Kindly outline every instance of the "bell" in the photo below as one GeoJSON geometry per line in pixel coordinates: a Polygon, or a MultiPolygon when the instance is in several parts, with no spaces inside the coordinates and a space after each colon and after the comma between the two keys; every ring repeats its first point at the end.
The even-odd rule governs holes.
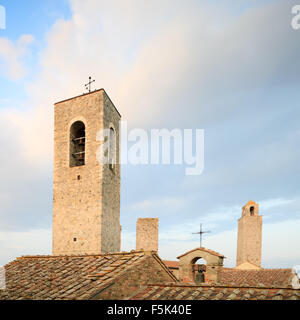
{"type": "Polygon", "coordinates": [[[197,272],[196,279],[196,283],[204,283],[205,281],[204,277],[204,273],[203,272],[199,272],[198,274],[197,272]]]}

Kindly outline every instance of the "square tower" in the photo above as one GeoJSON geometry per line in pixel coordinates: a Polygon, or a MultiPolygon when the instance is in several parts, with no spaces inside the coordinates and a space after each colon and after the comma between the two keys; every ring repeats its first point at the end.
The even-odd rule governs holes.
{"type": "Polygon", "coordinates": [[[54,143],[54,170],[53,193],[53,255],[96,254],[111,252],[120,252],[120,163],[119,159],[120,153],[120,130],[119,125],[121,116],[104,90],[102,89],[93,92],[69,99],[55,104],[54,143]],[[105,155],[109,154],[110,161],[107,165],[99,161],[99,153],[106,144],[110,145],[105,155]],[[104,128],[109,131],[109,137],[105,140],[100,138],[104,128]]]}
{"type": "Polygon", "coordinates": [[[241,267],[242,264],[247,268],[252,265],[253,265],[259,268],[261,267],[262,238],[262,216],[259,215],[259,205],[253,201],[249,201],[242,209],[242,216],[238,222],[238,231],[237,254],[237,267],[241,267]]]}

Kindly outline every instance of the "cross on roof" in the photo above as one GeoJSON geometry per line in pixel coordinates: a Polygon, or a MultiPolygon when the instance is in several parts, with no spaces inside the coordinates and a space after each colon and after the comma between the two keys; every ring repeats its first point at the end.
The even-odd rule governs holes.
{"type": "Polygon", "coordinates": [[[202,248],[202,242],[203,234],[212,232],[210,231],[203,231],[202,226],[202,224],[200,224],[200,232],[194,233],[191,234],[199,234],[200,236],[200,248],[202,248]]]}
{"type": "Polygon", "coordinates": [[[93,78],[89,77],[89,82],[86,84],[85,85],[86,90],[88,90],[90,94],[91,90],[91,84],[96,81],[91,79],[93,78]]]}

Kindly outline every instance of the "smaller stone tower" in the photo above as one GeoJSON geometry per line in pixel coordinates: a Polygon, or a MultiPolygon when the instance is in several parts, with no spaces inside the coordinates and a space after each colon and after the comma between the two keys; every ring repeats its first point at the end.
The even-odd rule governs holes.
{"type": "Polygon", "coordinates": [[[136,234],[136,250],[153,251],[158,251],[158,241],[159,223],[159,219],[155,218],[145,218],[143,219],[138,219],[137,223],[136,234]]]}
{"type": "Polygon", "coordinates": [[[262,237],[262,217],[259,213],[259,205],[253,201],[249,201],[242,209],[242,216],[238,222],[238,231],[237,254],[237,268],[251,269],[260,268],[261,266],[262,237]]]}

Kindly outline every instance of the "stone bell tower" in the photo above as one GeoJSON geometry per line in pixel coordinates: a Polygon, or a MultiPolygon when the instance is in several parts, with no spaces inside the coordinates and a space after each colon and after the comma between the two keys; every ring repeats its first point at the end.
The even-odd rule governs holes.
{"type": "Polygon", "coordinates": [[[253,269],[262,267],[261,266],[262,236],[262,216],[259,215],[259,205],[253,201],[249,201],[242,209],[242,216],[238,222],[238,231],[237,254],[237,268],[244,269],[253,269]]]}
{"type": "Polygon", "coordinates": [[[54,142],[54,171],[53,194],[53,255],[71,255],[111,253],[120,251],[120,163],[119,123],[121,116],[104,90],[102,89],[56,103],[55,107],[54,142]],[[109,147],[105,155],[109,160],[109,164],[103,164],[99,159],[100,145],[109,147]],[[110,135],[102,142],[99,134],[103,129],[107,129],[110,135]]]}

